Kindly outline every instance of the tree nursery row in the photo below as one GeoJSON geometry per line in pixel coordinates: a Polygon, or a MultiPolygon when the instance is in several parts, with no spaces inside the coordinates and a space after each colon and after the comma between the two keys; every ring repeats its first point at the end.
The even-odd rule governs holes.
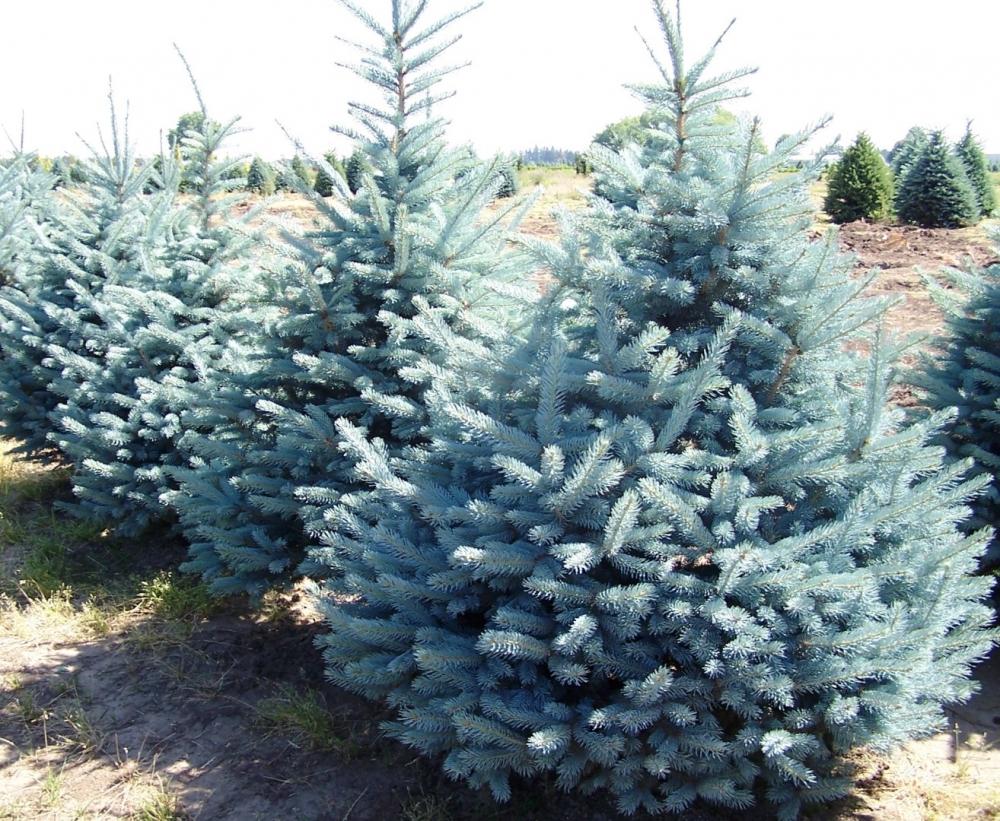
{"type": "Polygon", "coordinates": [[[329,628],[321,639],[328,678],[391,709],[390,734],[501,801],[547,777],[564,790],[610,793],[622,813],[761,807],[785,819],[850,792],[853,750],[886,750],[943,726],[943,707],[975,692],[970,670],[992,646],[991,568],[996,566],[1000,340],[996,268],[943,273],[934,291],[949,313],[951,335],[929,346],[917,371],[900,365],[904,345],[883,321],[889,301],[871,296],[832,232],[815,240],[808,190],[824,158],[794,174],[777,173],[816,132],[810,129],[761,152],[758,121],[717,116],[749,72],[709,73],[713,52],[686,62],[677,15],[653,2],[661,40],[655,78],[633,88],[648,110],[643,143],[588,151],[602,195],[562,217],[555,242],[517,233],[523,202],[497,199],[504,164],[448,145],[446,123],[434,115],[449,69],[440,62],[465,11],[428,21],[425,0],[391,0],[378,18],[363,3],[341,0],[371,31],[355,71],[369,82],[372,98],[350,105],[358,164],[355,190],[323,159],[331,196],[313,194],[315,226],[278,237],[232,207],[233,166],[221,147],[236,125],[202,114],[157,163],[138,162],[113,108],[108,143],[85,162],[84,183],[61,188],[25,154],[0,169],[0,430],[26,457],[70,464],[75,499],[62,512],[101,522],[119,535],[178,534],[190,545],[186,566],[219,595],[264,593],[307,577],[329,628]],[[917,408],[895,407],[889,392],[904,379],[920,393],[917,408]]]}

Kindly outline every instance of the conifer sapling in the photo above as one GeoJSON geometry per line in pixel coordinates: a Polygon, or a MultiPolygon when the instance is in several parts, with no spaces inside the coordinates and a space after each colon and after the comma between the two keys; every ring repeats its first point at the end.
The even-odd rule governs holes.
{"type": "Polygon", "coordinates": [[[150,164],[138,162],[128,138],[127,116],[121,124],[109,92],[111,107],[110,147],[103,142],[83,163],[87,184],[50,200],[45,215],[47,241],[34,248],[22,275],[0,292],[0,435],[18,441],[21,452],[35,456],[53,447],[48,435],[53,429],[50,414],[60,400],[60,391],[50,388],[60,376],[61,366],[50,357],[51,345],[70,352],[84,352],[88,343],[84,326],[93,319],[86,302],[106,285],[130,276],[150,249],[145,229],[159,202],[142,194],[152,171],[150,164]]]}
{"type": "MultiPolygon", "coordinates": [[[[950,270],[925,280],[932,297],[946,315],[948,335],[939,340],[936,352],[923,358],[923,367],[913,375],[913,381],[923,392],[924,404],[935,412],[957,407],[957,415],[946,428],[942,440],[954,458],[972,458],[976,460],[977,470],[993,478],[987,492],[974,503],[975,516],[965,524],[967,529],[989,526],[995,528],[1000,524],[1000,372],[1000,263],[982,269],[950,270]]],[[[1000,565],[1000,542],[995,537],[982,561],[983,569],[995,571],[1000,565]]]]}
{"type": "Polygon", "coordinates": [[[931,136],[927,145],[908,168],[899,186],[896,201],[896,211],[901,221],[925,227],[957,228],[975,224],[979,218],[979,209],[975,192],[962,163],[951,151],[942,134],[936,131],[931,136]]]}
{"type": "Polygon", "coordinates": [[[982,217],[991,217],[996,209],[996,197],[993,183],[989,176],[987,159],[981,147],[971,130],[970,122],[963,137],[956,146],[955,150],[964,167],[970,182],[976,194],[977,206],[982,217]]]}
{"type": "MultiPolygon", "coordinates": [[[[808,190],[819,163],[797,176],[775,174],[811,134],[792,136],[771,154],[760,150],[759,123],[723,122],[713,116],[744,72],[708,75],[711,54],[687,66],[677,19],[654,3],[670,61],[656,60],[663,80],[635,87],[653,115],[642,148],[590,149],[607,196],[566,227],[560,245],[529,243],[553,276],[534,331],[508,360],[490,394],[460,396],[443,380],[427,394],[426,444],[392,451],[378,432],[342,419],[337,426],[367,488],[347,493],[327,509],[315,560],[330,567],[322,603],[331,631],[322,641],[330,679],[393,708],[389,731],[424,754],[442,756],[446,772],[507,799],[513,779],[552,773],[563,790],[609,791],[622,811],[684,812],[698,801],[742,811],[761,801],[783,819],[844,794],[850,785],[844,756],[859,745],[885,748],[942,726],[941,704],[970,695],[969,667],[989,649],[987,580],[970,576],[989,535],[956,530],[984,479],[963,479],[967,463],[945,466],[929,439],[944,421],[940,415],[912,425],[888,401],[894,347],[876,325],[886,303],[861,297],[868,278],[852,279],[853,260],[837,254],[835,236],[811,241],[808,190]]],[[[477,364],[461,347],[449,346],[448,375],[477,364]]]]}
{"type": "Polygon", "coordinates": [[[904,138],[895,144],[889,154],[890,165],[897,184],[897,189],[910,165],[917,159],[929,142],[929,137],[926,130],[915,125],[907,133],[904,138]]]}
{"type": "MultiPolygon", "coordinates": [[[[181,440],[191,468],[175,471],[181,489],[169,495],[192,546],[188,570],[201,573],[216,592],[262,592],[316,566],[301,567],[311,531],[326,528],[317,512],[357,485],[333,424],[341,416],[379,431],[394,452],[422,439],[424,383],[440,367],[423,352],[442,334],[452,334],[467,350],[477,344],[483,363],[510,337],[501,321],[514,301],[535,299],[522,256],[507,250],[510,223],[517,203],[487,216],[484,210],[497,193],[500,159],[480,165],[467,149],[447,147],[443,120],[425,115],[429,107],[452,95],[437,88],[449,71],[433,62],[452,41],[437,35],[465,11],[433,24],[424,23],[425,3],[391,2],[392,22],[383,25],[355,2],[342,3],[373,31],[379,44],[355,70],[383,96],[377,103],[351,103],[351,111],[361,130],[339,129],[355,140],[356,193],[351,194],[331,166],[325,169],[334,186],[332,202],[313,196],[319,219],[316,230],[303,237],[288,237],[298,250],[285,271],[277,272],[270,318],[259,322],[259,353],[249,359],[232,358],[239,368],[206,381],[204,416],[216,419],[210,431],[193,430],[181,440]]],[[[471,373],[462,375],[475,390],[489,389],[471,373]]]]}
{"type": "Polygon", "coordinates": [[[226,192],[244,183],[233,175],[241,160],[220,158],[222,142],[234,132],[237,120],[222,125],[208,117],[195,84],[202,114],[174,145],[180,160],[164,157],[164,187],[158,198],[161,208],[147,224],[147,241],[152,247],[126,276],[83,300],[77,311],[95,318],[82,324],[87,342],[84,350],[49,345],[51,359],[61,368],[61,379],[53,388],[64,400],[50,415],[57,428],[53,440],[74,465],[72,480],[76,502],[67,507],[76,515],[115,526],[120,533],[133,536],[171,513],[159,499],[172,486],[164,468],[183,463],[175,443],[182,431],[180,421],[194,401],[194,386],[212,372],[226,352],[228,340],[247,331],[239,307],[256,289],[248,263],[248,233],[237,230],[226,214],[232,203],[226,192]],[[181,179],[186,179],[190,197],[178,200],[173,196],[181,179]]]}
{"type": "Polygon", "coordinates": [[[893,197],[892,176],[889,168],[867,135],[862,132],[829,172],[827,192],[824,203],[824,209],[834,222],[841,223],[859,220],[879,220],[887,217],[891,210],[893,197]]]}

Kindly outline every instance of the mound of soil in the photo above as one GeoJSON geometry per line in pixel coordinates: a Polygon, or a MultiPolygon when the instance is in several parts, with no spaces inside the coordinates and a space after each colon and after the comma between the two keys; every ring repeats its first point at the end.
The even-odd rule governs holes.
{"type": "Polygon", "coordinates": [[[859,274],[875,269],[878,273],[869,290],[870,294],[898,298],[899,302],[889,312],[890,327],[897,333],[924,332],[933,334],[942,331],[942,315],[927,294],[921,274],[933,274],[945,267],[983,266],[997,261],[996,253],[981,228],[955,230],[943,229],[928,229],[905,225],[889,225],[854,222],[840,226],[838,234],[841,249],[856,255],[859,274]]]}

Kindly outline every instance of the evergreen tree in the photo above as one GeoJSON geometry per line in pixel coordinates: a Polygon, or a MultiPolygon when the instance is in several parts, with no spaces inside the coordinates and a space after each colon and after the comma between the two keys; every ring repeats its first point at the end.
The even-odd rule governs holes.
{"type": "Polygon", "coordinates": [[[834,222],[840,223],[858,220],[879,220],[885,218],[891,210],[893,193],[891,172],[880,154],[865,133],[861,133],[836,164],[828,178],[828,188],[823,208],[834,222]]]}
{"type": "Polygon", "coordinates": [[[150,163],[148,175],[143,189],[143,193],[148,195],[153,194],[164,189],[165,162],[169,160],[162,154],[153,157],[150,163]]]}
{"type": "Polygon", "coordinates": [[[304,186],[308,189],[312,189],[314,183],[311,171],[302,159],[298,154],[291,160],[290,169],[297,179],[299,187],[304,186]]]}
{"type": "Polygon", "coordinates": [[[301,185],[300,179],[290,165],[284,161],[280,161],[274,165],[274,187],[276,192],[290,192],[297,191],[301,185]]]}
{"type": "Polygon", "coordinates": [[[322,164],[317,170],[315,182],[313,187],[315,192],[323,197],[329,197],[334,195],[334,177],[335,171],[328,171],[322,164]]]}
{"type": "MultiPolygon", "coordinates": [[[[994,264],[984,269],[948,270],[943,277],[926,279],[931,296],[947,317],[947,336],[939,340],[934,355],[924,355],[922,366],[913,376],[914,383],[922,390],[925,404],[934,412],[957,407],[958,414],[948,427],[943,441],[954,458],[975,458],[979,470],[993,478],[988,491],[974,506],[975,515],[965,526],[970,530],[988,525],[995,528],[1000,521],[1000,436],[1000,264],[994,264]]],[[[984,569],[996,571],[1000,564],[1000,542],[995,538],[982,562],[984,569]]]]}
{"type": "Polygon", "coordinates": [[[207,377],[225,353],[227,339],[245,332],[248,324],[238,309],[255,288],[247,261],[248,233],[238,231],[225,217],[232,200],[224,195],[233,185],[232,172],[241,160],[219,158],[219,148],[236,127],[236,119],[224,125],[204,116],[175,144],[192,196],[177,203],[171,194],[181,176],[167,157],[164,162],[164,188],[158,220],[151,220],[146,233],[164,235],[129,276],[79,300],[94,320],[84,324],[85,350],[50,345],[50,354],[62,376],[53,387],[64,400],[50,415],[58,431],[51,436],[74,466],[73,487],[76,503],[67,507],[80,517],[114,524],[120,533],[133,536],[168,514],[159,497],[171,487],[163,468],[183,463],[175,442],[181,432],[180,417],[192,403],[195,383],[207,377]]]}
{"type": "Polygon", "coordinates": [[[330,169],[339,174],[342,179],[346,180],[346,168],[344,164],[336,155],[333,151],[325,153],[324,158],[330,169]]]}
{"type": "Polygon", "coordinates": [[[640,144],[648,134],[648,129],[651,124],[649,111],[639,116],[628,117],[608,125],[593,138],[593,142],[616,151],[620,151],[628,144],[640,144]]]}
{"type": "MultiPolygon", "coordinates": [[[[234,369],[205,384],[202,429],[185,434],[181,444],[190,457],[191,469],[173,471],[181,487],[167,499],[178,511],[192,550],[186,569],[201,573],[217,593],[260,592],[295,577],[312,531],[326,528],[315,512],[355,485],[333,424],[342,416],[379,431],[394,452],[420,439],[424,413],[421,398],[435,361],[423,355],[431,337],[451,332],[468,350],[477,339],[484,363],[510,336],[503,323],[509,298],[536,298],[524,285],[530,270],[507,249],[509,208],[488,216],[483,212],[497,192],[500,159],[481,167],[469,150],[446,147],[443,121],[425,116],[425,109],[449,95],[434,89],[447,72],[430,61],[447,47],[435,36],[462,12],[427,26],[422,21],[425,4],[392,3],[392,24],[381,25],[353,1],[341,2],[376,33],[379,43],[356,72],[386,95],[382,104],[352,103],[351,111],[365,133],[354,155],[361,176],[354,195],[334,176],[333,204],[313,197],[322,222],[317,231],[296,240],[300,257],[278,274],[271,311],[261,322],[260,354],[250,357],[231,357],[234,369]]],[[[467,372],[469,390],[481,390],[482,380],[467,372]]]]}
{"type": "Polygon", "coordinates": [[[185,163],[182,144],[190,135],[203,134],[207,125],[217,130],[223,126],[216,122],[209,124],[204,123],[205,112],[201,111],[193,111],[180,116],[175,127],[168,132],[167,141],[181,172],[180,191],[185,192],[197,189],[200,183],[194,176],[196,169],[189,169],[185,163]]]}
{"type": "Polygon", "coordinates": [[[247,176],[247,190],[268,196],[274,193],[274,177],[272,169],[259,157],[254,157],[249,169],[247,176]]]}
{"type": "Polygon", "coordinates": [[[896,143],[890,151],[889,160],[896,182],[898,189],[908,168],[920,155],[929,143],[929,137],[927,131],[920,127],[914,126],[907,133],[903,139],[896,143]]]}
{"type": "Polygon", "coordinates": [[[203,130],[205,113],[200,111],[189,112],[184,114],[179,117],[176,125],[168,131],[167,138],[167,142],[170,149],[179,149],[182,142],[189,132],[193,132],[197,133],[203,130]]]}
{"type": "Polygon", "coordinates": [[[922,152],[910,165],[899,186],[896,202],[896,211],[901,221],[927,227],[955,228],[971,225],[978,221],[979,214],[976,195],[960,160],[951,152],[947,143],[940,132],[935,132],[922,152]]]}
{"type": "MultiPolygon", "coordinates": [[[[686,69],[677,25],[656,2],[671,59],[660,63],[663,82],[635,87],[656,116],[643,152],[594,149],[595,167],[616,199],[596,202],[556,247],[532,242],[554,276],[533,334],[509,362],[491,396],[458,396],[442,381],[427,394],[427,445],[396,453],[374,432],[342,420],[337,426],[370,489],[347,493],[322,516],[326,527],[313,557],[331,566],[323,604],[331,631],[322,641],[330,679],[367,697],[385,699],[396,714],[389,731],[425,754],[442,754],[447,772],[508,798],[511,777],[554,772],[562,789],[609,790],[622,811],[683,812],[698,800],[739,810],[764,801],[783,819],[846,793],[845,755],[856,746],[887,747],[942,725],[941,704],[970,695],[969,667],[990,648],[988,581],[968,576],[989,537],[957,533],[956,524],[984,480],[962,480],[967,463],[943,468],[941,451],[927,443],[942,417],[911,425],[887,402],[893,350],[872,325],[886,305],[860,296],[867,283],[851,279],[853,260],[836,252],[835,236],[811,242],[808,186],[818,170],[780,178],[774,173],[809,134],[762,155],[757,123],[719,125],[710,117],[741,73],[710,77],[708,56],[686,69]],[[870,358],[845,342],[869,341],[870,358]]],[[[445,339],[447,375],[477,363],[445,339]]]]}
{"type": "Polygon", "coordinates": [[[150,173],[150,165],[138,163],[128,139],[127,120],[121,129],[111,101],[111,146],[92,151],[92,157],[83,163],[88,185],[52,200],[46,214],[46,244],[35,247],[21,277],[0,290],[0,435],[20,442],[20,451],[33,456],[50,449],[51,413],[59,400],[59,392],[49,389],[62,370],[48,355],[52,344],[68,351],[83,351],[87,343],[81,324],[90,321],[85,302],[106,285],[127,278],[149,251],[146,236],[147,221],[158,203],[142,194],[150,173]]]}
{"type": "Polygon", "coordinates": [[[360,190],[365,159],[363,151],[355,150],[348,159],[345,166],[345,176],[347,184],[351,193],[355,194],[360,190]]]}
{"type": "Polygon", "coordinates": [[[520,189],[520,184],[513,160],[508,160],[499,167],[499,185],[497,191],[497,198],[509,198],[515,196],[520,189]]]}
{"type": "Polygon", "coordinates": [[[41,225],[47,208],[49,192],[56,182],[53,176],[31,170],[29,156],[18,154],[8,161],[0,164],[0,286],[20,282],[27,274],[26,267],[30,262],[33,244],[44,241],[41,225]]]}
{"type": "Polygon", "coordinates": [[[79,185],[86,184],[88,180],[84,166],[76,157],[69,157],[70,179],[72,183],[79,185]]]}
{"type": "Polygon", "coordinates": [[[52,172],[54,183],[54,187],[62,187],[69,183],[70,175],[70,171],[68,163],[64,157],[58,157],[53,161],[52,172]]]}
{"type": "Polygon", "coordinates": [[[250,162],[244,157],[243,160],[232,164],[226,172],[226,180],[230,183],[230,187],[234,189],[242,188],[247,189],[247,179],[250,168],[250,162]]]}
{"type": "Polygon", "coordinates": [[[989,176],[988,166],[986,157],[982,149],[972,132],[970,122],[962,139],[956,146],[955,150],[964,167],[969,180],[975,192],[978,209],[982,217],[992,216],[996,208],[996,200],[993,183],[989,176]]]}

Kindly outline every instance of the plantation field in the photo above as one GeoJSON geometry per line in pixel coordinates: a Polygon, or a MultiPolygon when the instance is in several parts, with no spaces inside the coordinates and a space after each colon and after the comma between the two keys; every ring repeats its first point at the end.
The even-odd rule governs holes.
{"type": "MultiPolygon", "coordinates": [[[[184,548],[163,537],[127,543],[65,517],[54,504],[69,493],[67,473],[56,465],[41,467],[17,460],[7,443],[0,457],[0,819],[313,819],[435,821],[470,819],[615,819],[611,805],[538,788],[517,790],[511,806],[497,807],[490,798],[448,781],[436,764],[381,736],[378,723],[388,714],[323,682],[321,658],[312,641],[323,629],[303,590],[269,595],[262,604],[212,600],[202,586],[177,572],[184,548]]],[[[857,795],[813,818],[887,820],[1000,818],[1000,653],[977,671],[984,689],[974,701],[951,711],[952,729],[885,759],[872,755],[856,762],[864,775],[857,795]]],[[[971,260],[980,264],[995,259],[984,226],[955,232],[852,223],[841,230],[842,246],[858,254],[858,271],[878,270],[871,290],[898,298],[889,319],[897,331],[931,333],[942,319],[926,295],[919,272],[971,260]]],[[[539,184],[545,189],[524,217],[525,232],[554,238],[553,206],[580,207],[587,180],[568,169],[521,171],[522,193],[539,184]]],[[[292,223],[308,220],[308,206],[298,197],[283,194],[268,205],[271,214],[292,223]]],[[[721,814],[687,813],[693,819],[728,818],[721,814]]],[[[817,215],[816,232],[826,229],[817,215]]]]}

